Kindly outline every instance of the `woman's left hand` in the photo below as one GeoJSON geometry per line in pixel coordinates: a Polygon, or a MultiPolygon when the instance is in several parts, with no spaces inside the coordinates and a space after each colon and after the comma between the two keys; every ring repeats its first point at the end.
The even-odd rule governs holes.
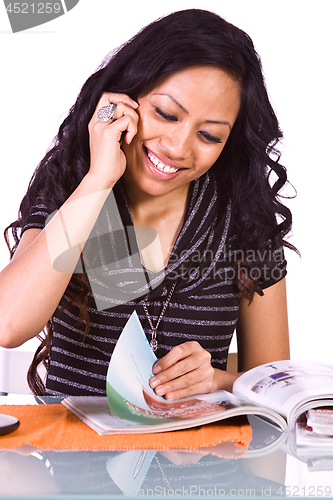
{"type": "Polygon", "coordinates": [[[214,375],[215,371],[210,362],[212,357],[209,352],[203,349],[198,342],[190,341],[179,345],[175,347],[155,364],[153,368],[154,377],[150,378],[150,385],[155,391],[157,395],[164,396],[168,400],[172,400],[210,392],[216,390],[214,386],[214,375]]]}

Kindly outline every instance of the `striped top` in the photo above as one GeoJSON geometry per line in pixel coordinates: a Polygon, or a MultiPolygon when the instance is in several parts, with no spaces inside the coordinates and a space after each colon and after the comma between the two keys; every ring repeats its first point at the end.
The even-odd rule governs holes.
{"type": "MultiPolygon", "coordinates": [[[[141,265],[130,212],[125,195],[120,185],[114,188],[103,208],[83,252],[84,263],[91,288],[88,298],[88,309],[91,321],[90,330],[84,342],[82,329],[78,323],[78,310],[74,306],[62,308],[69,304],[64,296],[52,318],[53,332],[49,368],[46,384],[46,395],[106,395],[106,375],[110,357],[121,331],[135,309],[149,341],[152,332],[142,304],[145,300],[152,321],[155,326],[172,285],[176,282],[174,293],[159,325],[157,333],[158,347],[156,354],[159,359],[176,345],[189,341],[196,341],[212,355],[212,367],[225,369],[230,342],[238,320],[240,292],[236,283],[236,262],[243,259],[237,244],[237,236],[233,230],[231,205],[221,217],[217,207],[217,189],[214,181],[208,173],[192,183],[191,195],[183,225],[172,252],[167,268],[155,275],[141,265]]],[[[262,255],[260,267],[256,267],[259,285],[263,289],[285,277],[286,263],[282,250],[262,255]]],[[[44,202],[39,199],[31,210],[23,231],[30,228],[43,228],[50,212],[44,202]]],[[[68,288],[75,293],[79,293],[79,287],[71,280],[68,288]]]]}

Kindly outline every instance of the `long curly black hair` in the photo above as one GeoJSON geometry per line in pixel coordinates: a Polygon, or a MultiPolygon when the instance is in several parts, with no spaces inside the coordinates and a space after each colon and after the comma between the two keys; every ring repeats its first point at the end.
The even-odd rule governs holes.
{"type": "MultiPolygon", "coordinates": [[[[96,72],[89,77],[59,131],[51,147],[36,169],[20,206],[18,219],[6,229],[5,236],[9,247],[9,229],[14,237],[14,245],[10,250],[13,255],[30,211],[37,198],[42,200],[51,211],[58,209],[77,187],[89,169],[90,159],[88,124],[103,92],[125,93],[135,100],[149,92],[160,80],[182,69],[200,65],[210,65],[221,68],[241,83],[241,107],[238,117],[220,157],[210,169],[217,177],[221,211],[231,199],[233,219],[239,236],[239,242],[245,253],[248,248],[254,251],[266,248],[268,243],[272,251],[285,246],[294,247],[284,239],[291,228],[292,219],[290,210],[282,203],[278,193],[287,181],[286,170],[279,162],[280,155],[276,147],[282,135],[277,118],[270,103],[265,85],[260,59],[249,36],[244,32],[213,13],[205,10],[191,9],[173,13],[150,24],[106,58],[96,72]]],[[[78,296],[72,296],[66,291],[68,302],[79,307],[85,334],[89,328],[89,318],[86,305],[89,285],[85,274],[75,277],[83,292],[78,296]]],[[[49,348],[52,326],[49,322],[47,335],[37,353],[34,363],[46,360],[49,348]]],[[[251,300],[256,289],[246,277],[239,285],[251,300]]],[[[29,377],[35,392],[43,392],[42,386],[36,382],[36,369],[32,368],[29,377]]],[[[251,267],[257,265],[253,261],[247,265],[251,267]]]]}

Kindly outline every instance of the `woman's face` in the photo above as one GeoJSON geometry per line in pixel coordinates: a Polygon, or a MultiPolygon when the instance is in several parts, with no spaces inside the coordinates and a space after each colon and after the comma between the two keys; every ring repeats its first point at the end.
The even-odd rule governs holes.
{"type": "Polygon", "coordinates": [[[124,179],[130,189],[138,189],[152,196],[160,196],[170,193],[177,194],[187,189],[192,181],[205,173],[215,162],[220,155],[238,115],[240,104],[240,84],[222,70],[214,67],[199,66],[180,71],[165,79],[146,95],[139,99],[139,121],[137,134],[130,145],[124,144],[123,149],[127,159],[127,164],[124,179]]]}

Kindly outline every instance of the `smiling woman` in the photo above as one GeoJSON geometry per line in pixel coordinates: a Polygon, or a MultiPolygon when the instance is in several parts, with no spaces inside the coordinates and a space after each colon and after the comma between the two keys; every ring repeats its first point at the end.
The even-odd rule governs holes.
{"type": "Polygon", "coordinates": [[[285,169],[271,157],[277,153],[275,147],[282,134],[267,95],[259,60],[249,36],[211,12],[193,9],[174,13],[149,25],[116,51],[84,84],[76,102],[61,126],[55,143],[38,166],[20,207],[20,218],[10,226],[15,239],[11,262],[0,275],[0,344],[13,347],[36,335],[45,327],[46,335],[38,349],[29,374],[30,385],[37,394],[104,394],[107,367],[120,332],[135,309],[158,357],[151,384],[157,393],[171,399],[231,387],[238,374],[226,373],[227,353],[235,328],[237,332],[240,372],[258,364],[289,357],[285,286],[286,264],[283,252],[284,238],[291,228],[291,213],[278,199],[278,191],[286,181],[285,169]],[[46,389],[38,376],[37,366],[43,361],[47,368],[46,389]],[[273,170],[277,182],[269,181],[273,170]]]}
{"type": "Polygon", "coordinates": [[[218,159],[229,136],[231,129],[237,118],[240,106],[240,84],[221,69],[213,67],[199,66],[182,70],[166,78],[150,92],[138,100],[139,104],[138,112],[139,120],[137,133],[130,145],[123,145],[127,160],[127,167],[124,176],[125,186],[132,185],[132,200],[134,187],[151,195],[160,196],[173,193],[174,197],[182,196],[185,204],[188,190],[191,182],[205,173],[218,159]]]}

